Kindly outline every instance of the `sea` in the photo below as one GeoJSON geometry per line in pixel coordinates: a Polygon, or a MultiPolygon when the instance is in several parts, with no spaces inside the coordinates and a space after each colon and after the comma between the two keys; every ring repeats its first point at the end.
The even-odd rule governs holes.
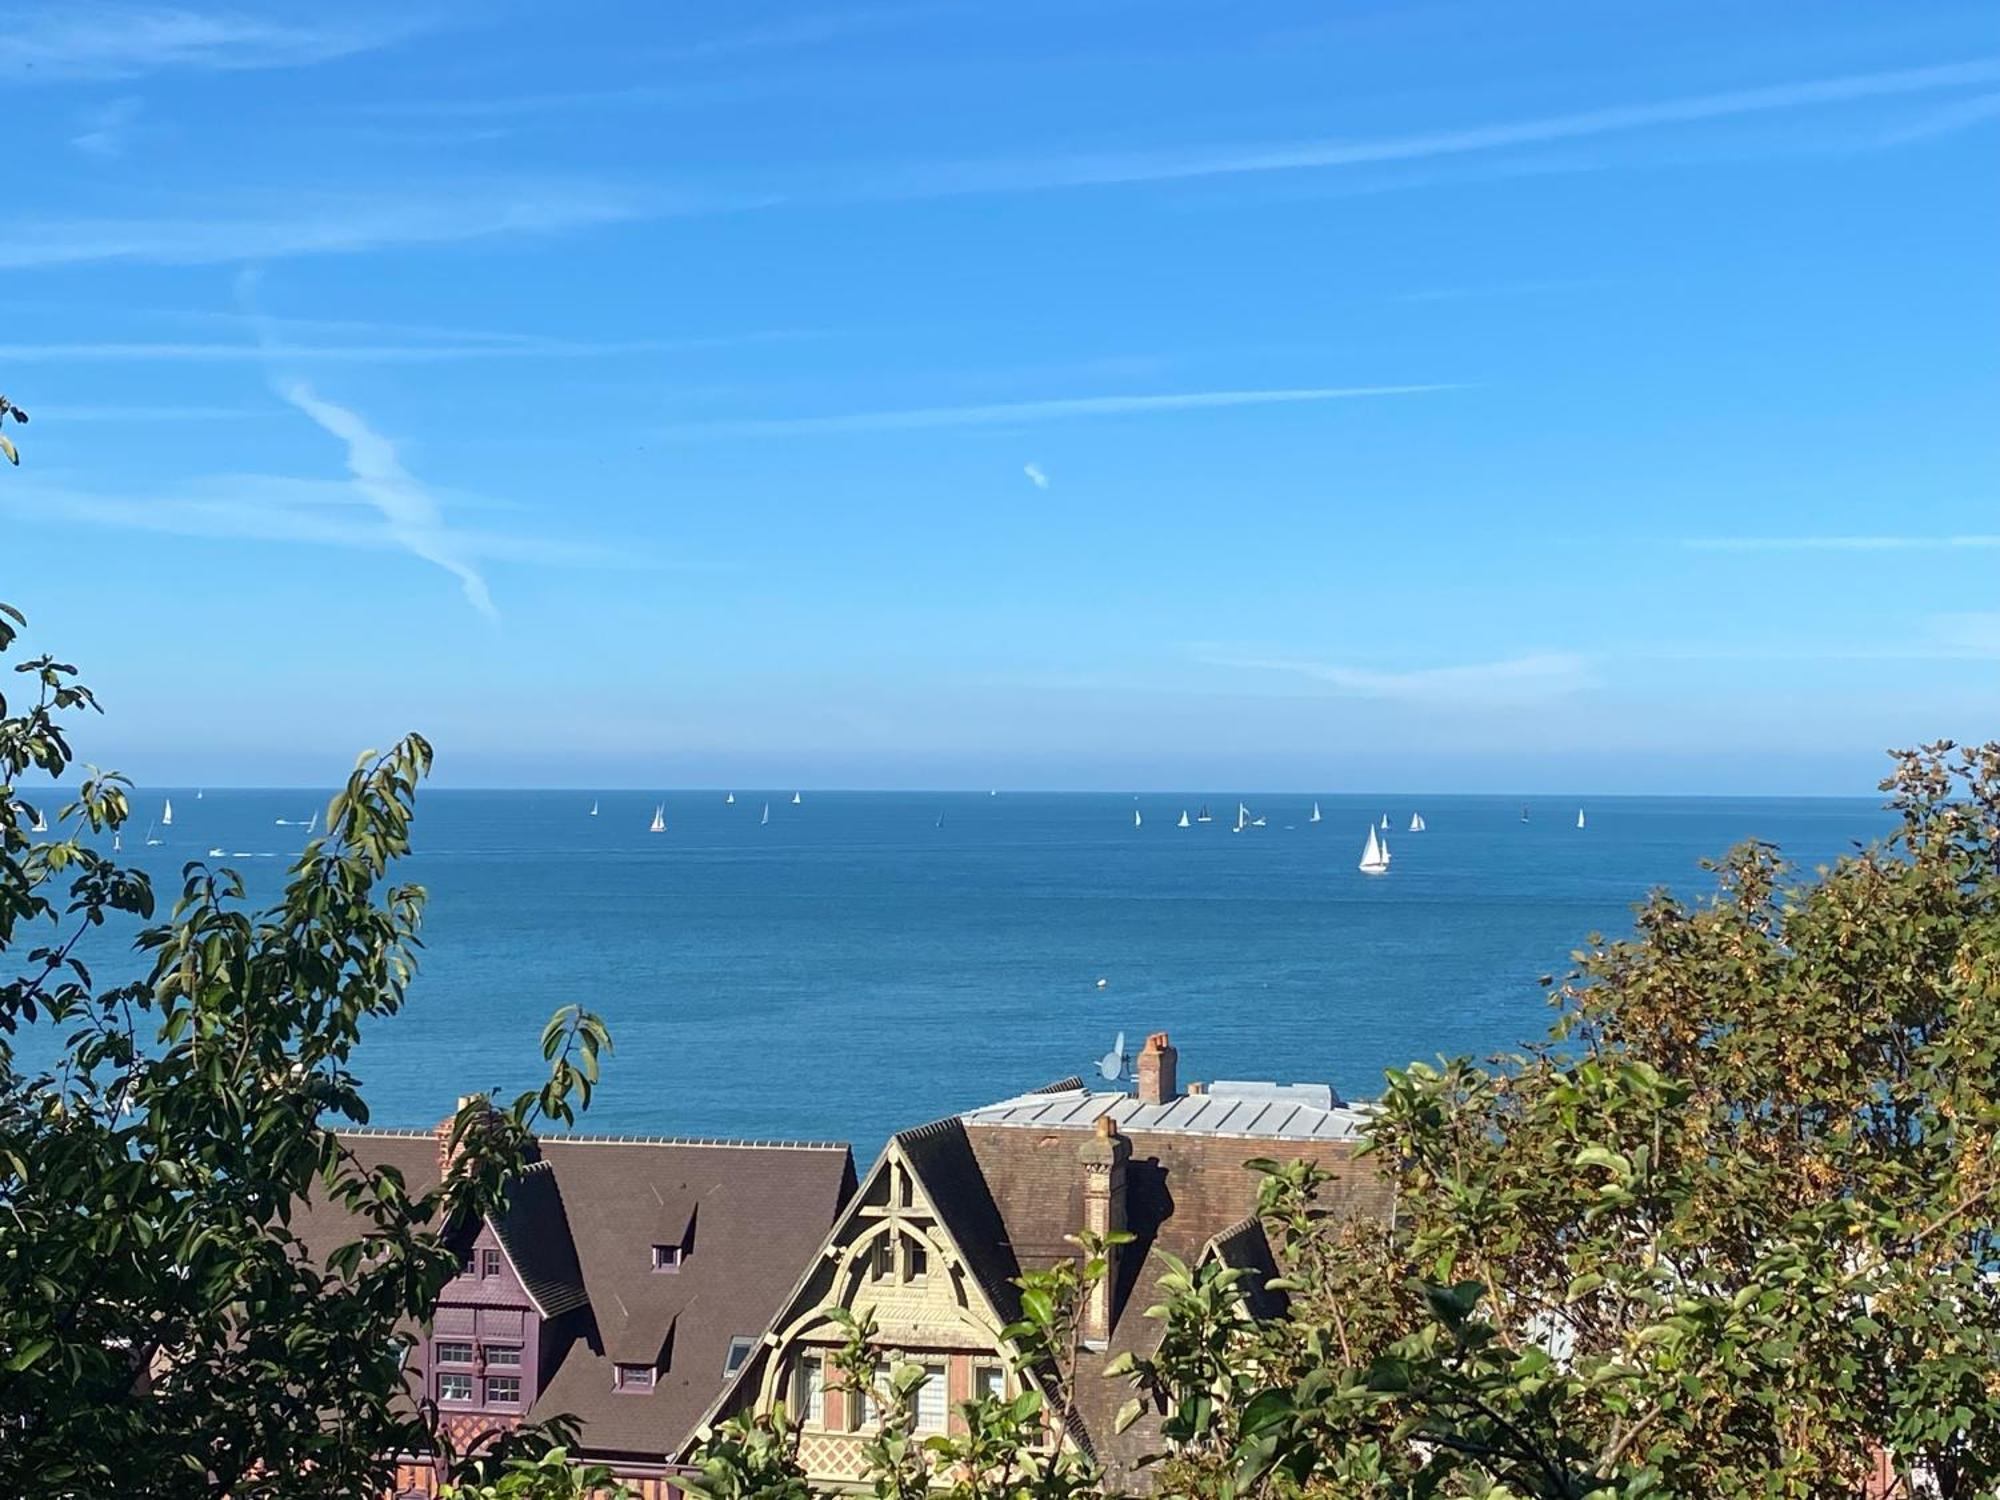
{"type": "MultiPolygon", "coordinates": [[[[428,890],[421,967],[404,1012],[371,1027],[355,1061],[376,1125],[429,1127],[475,1090],[510,1096],[543,1076],[539,1031],[556,1008],[576,1003],[603,1016],[615,1045],[581,1129],[601,1133],[851,1142],[863,1163],[896,1131],[1096,1068],[1121,1036],[1129,1053],[1152,1031],[1170,1034],[1183,1078],[1329,1082],[1347,1100],[1377,1095],[1386,1069],[1443,1055],[1492,1056],[1544,1036],[1552,1017],[1539,976],[1563,973],[1589,933],[1629,933],[1634,905],[1659,886],[1691,899],[1715,888],[1700,863],[1749,838],[1776,844],[1806,873],[1892,827],[1876,799],[1429,797],[1295,793],[857,793],[790,789],[674,792],[421,791],[408,877],[428,890]],[[1356,868],[1371,826],[1392,852],[1385,875],[1356,868]],[[1264,824],[1234,831],[1239,802],[1264,824]]],[[[273,899],[326,792],[179,788],[138,794],[123,854],[152,874],[166,906],[190,859],[237,868],[255,902],[273,899]],[[169,796],[175,821],[156,825],[169,796]]],[[[99,950],[100,980],[138,971],[134,959],[99,950]]]]}

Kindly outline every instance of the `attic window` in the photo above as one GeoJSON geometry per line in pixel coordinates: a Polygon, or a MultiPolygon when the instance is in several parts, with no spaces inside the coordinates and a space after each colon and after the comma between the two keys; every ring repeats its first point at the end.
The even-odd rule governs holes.
{"type": "Polygon", "coordinates": [[[671,1272],[679,1270],[683,1261],[683,1247],[679,1244],[654,1244],[652,1248],[652,1269],[657,1272],[671,1272]]]}
{"type": "Polygon", "coordinates": [[[615,1367],[615,1389],[620,1392],[635,1393],[649,1392],[654,1389],[656,1372],[652,1365],[618,1363],[615,1367]]]}
{"type": "Polygon", "coordinates": [[[757,1340],[751,1336],[737,1335],[730,1340],[727,1352],[724,1372],[725,1376],[732,1376],[738,1372],[756,1346],[757,1340]]]}

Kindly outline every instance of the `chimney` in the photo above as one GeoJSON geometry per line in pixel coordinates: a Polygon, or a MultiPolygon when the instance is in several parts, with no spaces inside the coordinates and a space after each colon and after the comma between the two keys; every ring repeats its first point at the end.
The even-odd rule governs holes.
{"type": "MultiPolygon", "coordinates": [[[[1079,1151],[1083,1174],[1083,1229],[1089,1233],[1105,1237],[1126,1227],[1126,1165],[1130,1156],[1130,1145],[1108,1113],[1097,1117],[1093,1133],[1079,1151]]],[[[1107,1272],[1091,1289],[1081,1310],[1079,1334],[1085,1345],[1101,1348],[1110,1340],[1122,1248],[1113,1246],[1106,1251],[1107,1272]]]]}
{"type": "Polygon", "coordinates": [[[1178,1097],[1177,1076],[1177,1052],[1170,1043],[1167,1032],[1156,1032],[1148,1036],[1137,1060],[1137,1096],[1141,1103],[1158,1105],[1168,1103],[1178,1097]]]}
{"type": "MultiPolygon", "coordinates": [[[[438,1169],[441,1180],[449,1178],[466,1143],[464,1136],[454,1139],[459,1115],[475,1104],[482,1106],[480,1112],[483,1122],[490,1122],[495,1114],[485,1095],[459,1096],[456,1112],[442,1119],[433,1132],[436,1142],[438,1169]]],[[[467,1135],[480,1127],[474,1124],[468,1126],[467,1135]]]]}

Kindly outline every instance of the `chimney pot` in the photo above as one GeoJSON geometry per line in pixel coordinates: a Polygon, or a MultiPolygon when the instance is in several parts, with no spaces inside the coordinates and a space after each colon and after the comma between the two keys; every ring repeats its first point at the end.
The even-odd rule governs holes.
{"type": "Polygon", "coordinates": [[[1095,1123],[1095,1131],[1098,1136],[1108,1138],[1119,1134],[1116,1123],[1110,1114],[1106,1113],[1098,1117],[1095,1123]]]}
{"type": "Polygon", "coordinates": [[[1171,1044],[1167,1033],[1163,1031],[1149,1034],[1137,1060],[1137,1096],[1142,1103],[1159,1105],[1167,1103],[1178,1097],[1177,1070],[1177,1051],[1171,1044]]]}
{"type": "Polygon", "coordinates": [[[1187,1093],[1191,1096],[1201,1096],[1207,1094],[1207,1083],[1199,1081],[1191,1081],[1187,1086],[1187,1093]]]}

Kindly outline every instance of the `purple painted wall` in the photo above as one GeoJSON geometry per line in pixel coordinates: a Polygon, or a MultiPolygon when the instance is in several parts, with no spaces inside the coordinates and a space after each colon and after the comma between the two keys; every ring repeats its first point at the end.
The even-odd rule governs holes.
{"type": "Polygon", "coordinates": [[[505,1256],[489,1223],[476,1236],[468,1257],[468,1270],[447,1284],[417,1353],[426,1395],[437,1401],[441,1414],[473,1414],[502,1420],[524,1416],[537,1398],[555,1351],[545,1347],[543,1322],[505,1256]],[[470,1359],[441,1360],[439,1346],[469,1346],[470,1359]],[[470,1382],[470,1399],[447,1398],[445,1390],[470,1382]],[[519,1381],[518,1400],[505,1399],[505,1381],[519,1381]],[[513,1350],[518,1363],[506,1363],[513,1350]]]}

